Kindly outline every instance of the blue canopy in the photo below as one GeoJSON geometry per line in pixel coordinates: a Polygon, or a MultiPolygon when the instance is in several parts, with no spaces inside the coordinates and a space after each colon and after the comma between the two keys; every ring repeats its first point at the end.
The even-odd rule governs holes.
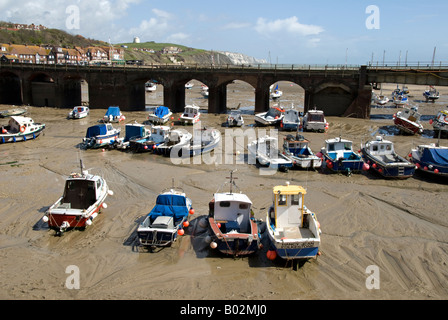
{"type": "Polygon", "coordinates": [[[153,218],[160,216],[170,216],[174,218],[174,220],[178,220],[189,215],[189,210],[186,204],[186,199],[183,195],[162,194],[157,197],[156,204],[149,214],[153,218]]]}
{"type": "Polygon", "coordinates": [[[110,106],[107,111],[105,115],[105,116],[109,116],[111,115],[115,117],[120,116],[121,112],[120,113],[120,108],[117,106],[110,106]]]}
{"type": "Polygon", "coordinates": [[[105,135],[107,132],[107,128],[105,124],[98,124],[100,125],[95,125],[88,128],[86,134],[86,138],[90,138],[95,137],[99,135],[105,135]]]}
{"type": "Polygon", "coordinates": [[[425,148],[422,155],[421,161],[425,163],[432,164],[440,165],[444,166],[448,166],[448,149],[434,148],[425,148]]]}
{"type": "Polygon", "coordinates": [[[159,106],[155,111],[155,115],[160,118],[164,117],[165,115],[169,114],[169,109],[167,107],[163,106],[159,106]]]}
{"type": "Polygon", "coordinates": [[[144,128],[142,125],[137,126],[137,125],[128,124],[125,128],[126,131],[125,136],[125,141],[129,141],[131,138],[136,137],[141,137],[143,136],[144,128]]]}

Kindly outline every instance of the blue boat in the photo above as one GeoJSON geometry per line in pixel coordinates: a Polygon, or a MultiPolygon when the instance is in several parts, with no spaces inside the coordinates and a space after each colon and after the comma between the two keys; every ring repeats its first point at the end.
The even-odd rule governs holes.
{"type": "Polygon", "coordinates": [[[151,112],[149,113],[148,118],[149,121],[156,124],[163,124],[170,120],[172,113],[167,107],[163,106],[159,106],[151,112]]]}
{"type": "Polygon", "coordinates": [[[125,136],[121,138],[116,139],[114,143],[115,148],[125,150],[130,148],[130,142],[131,140],[140,139],[149,135],[150,131],[145,125],[136,123],[132,123],[130,124],[126,124],[125,127],[125,136]]]}
{"type": "Polygon", "coordinates": [[[174,186],[163,191],[157,197],[155,205],[139,226],[137,230],[137,234],[140,244],[146,247],[163,247],[168,246],[175,242],[178,236],[184,234],[184,227],[188,226],[188,219],[189,215],[194,213],[191,199],[186,196],[184,191],[180,188],[174,186]]]}
{"type": "Polygon", "coordinates": [[[309,168],[314,169],[320,168],[322,165],[322,159],[313,153],[309,145],[309,141],[299,134],[296,134],[296,137],[291,135],[287,135],[284,139],[283,150],[284,155],[292,161],[293,166],[301,169],[305,169],[309,168]]]}
{"type": "Polygon", "coordinates": [[[333,139],[329,139],[325,141],[325,147],[321,149],[321,153],[324,161],[322,162],[324,168],[327,168],[334,172],[338,172],[348,174],[346,175],[351,175],[351,173],[356,173],[360,172],[363,168],[364,162],[361,156],[357,153],[353,151],[352,145],[352,141],[344,139],[338,137],[333,139]]]}
{"type": "Polygon", "coordinates": [[[121,113],[120,108],[117,106],[110,106],[105,114],[105,115],[103,118],[103,122],[118,122],[123,121],[125,120],[125,116],[121,113]]]}
{"type": "Polygon", "coordinates": [[[361,149],[362,156],[365,162],[364,167],[365,170],[371,169],[369,170],[376,172],[385,178],[394,178],[405,179],[414,175],[415,171],[415,165],[399,155],[395,152],[393,143],[391,141],[385,140],[379,135],[375,140],[368,141],[361,149]]]}
{"type": "Polygon", "coordinates": [[[83,144],[85,148],[98,148],[106,146],[112,146],[118,138],[120,134],[121,128],[115,128],[109,123],[106,124],[100,124],[92,126],[87,129],[86,135],[83,139],[83,144]]]}
{"type": "Polygon", "coordinates": [[[303,187],[287,183],[286,185],[275,186],[273,189],[273,205],[269,208],[266,219],[266,226],[268,235],[271,243],[270,248],[267,253],[268,258],[272,260],[277,256],[287,260],[301,260],[315,258],[319,255],[320,237],[321,232],[319,223],[317,219],[316,214],[307,208],[304,203],[304,197],[307,191],[303,187]]]}
{"type": "Polygon", "coordinates": [[[411,160],[416,166],[418,170],[438,176],[448,177],[448,147],[439,146],[434,144],[428,145],[420,145],[416,148],[411,150],[411,160]]]}
{"type": "Polygon", "coordinates": [[[131,151],[136,152],[153,152],[155,148],[169,139],[169,134],[171,130],[169,126],[153,126],[150,131],[150,132],[142,136],[138,137],[130,138],[129,143],[129,147],[131,151]]]}

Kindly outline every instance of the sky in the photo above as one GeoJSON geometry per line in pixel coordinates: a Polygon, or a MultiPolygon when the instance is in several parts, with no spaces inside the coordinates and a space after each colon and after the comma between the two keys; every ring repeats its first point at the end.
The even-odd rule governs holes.
{"type": "Polygon", "coordinates": [[[70,1],[54,0],[1,0],[0,5],[0,20],[17,23],[39,24],[98,40],[109,41],[113,44],[131,42],[136,36],[142,41],[168,42],[206,50],[225,51],[241,53],[276,64],[356,64],[381,63],[396,64],[424,62],[431,63],[433,56],[436,62],[448,62],[448,21],[446,17],[448,10],[448,0],[425,1],[379,0],[320,0],[313,1],[291,0],[228,0],[224,1],[208,0],[157,0],[74,0],[70,1]]]}

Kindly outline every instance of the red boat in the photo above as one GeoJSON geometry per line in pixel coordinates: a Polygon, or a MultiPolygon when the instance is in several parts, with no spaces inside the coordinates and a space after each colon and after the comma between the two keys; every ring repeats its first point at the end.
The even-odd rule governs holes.
{"type": "Polygon", "coordinates": [[[418,108],[415,106],[408,108],[403,108],[403,110],[398,112],[394,116],[394,123],[402,132],[413,135],[418,133],[420,135],[423,131],[423,127],[420,121],[421,114],[418,112],[418,108]]]}

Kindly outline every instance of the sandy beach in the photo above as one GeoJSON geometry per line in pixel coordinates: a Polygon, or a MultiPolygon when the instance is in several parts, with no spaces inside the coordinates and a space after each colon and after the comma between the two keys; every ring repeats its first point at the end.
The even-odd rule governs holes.
{"type": "MultiPolygon", "coordinates": [[[[386,180],[369,172],[348,176],[317,171],[292,170],[263,176],[256,165],[235,163],[244,155],[234,155],[232,150],[223,150],[233,159],[232,163],[211,164],[197,163],[174,165],[169,158],[151,154],[135,154],[118,150],[81,150],[79,146],[89,126],[96,124],[107,110],[94,108],[86,119],[66,120],[69,109],[29,107],[28,115],[36,122],[46,123],[45,134],[32,141],[0,145],[0,300],[102,299],[133,300],[199,300],[203,299],[260,300],[293,300],[297,299],[348,300],[426,299],[443,300],[448,299],[448,218],[444,205],[448,199],[448,181],[419,174],[405,180],[386,180]],[[238,188],[252,199],[256,219],[264,219],[272,200],[272,188],[287,181],[307,188],[305,204],[316,213],[322,228],[320,256],[295,268],[282,260],[269,261],[266,257],[267,246],[254,256],[233,258],[214,253],[204,241],[204,235],[197,223],[208,211],[208,201],[235,168],[238,188]],[[108,206],[85,231],[72,230],[60,237],[39,222],[47,209],[62,193],[66,176],[78,168],[80,158],[92,173],[102,174],[115,194],[106,200],[108,206]],[[135,231],[140,221],[153,207],[157,194],[172,183],[172,177],[192,200],[195,211],[188,232],[171,247],[155,252],[148,252],[134,245],[135,231]],[[78,266],[80,273],[80,289],[66,288],[67,266],[78,266]],[[369,289],[366,285],[369,265],[379,267],[379,289],[369,289]]],[[[317,153],[327,139],[339,136],[353,140],[355,151],[363,143],[381,133],[393,132],[393,120],[387,117],[373,120],[328,117],[329,129],[326,133],[302,133],[311,143],[311,149],[317,153]]],[[[244,129],[255,129],[253,118],[254,93],[251,85],[237,82],[228,86],[228,107],[246,109],[244,129]]],[[[432,126],[424,121],[425,134],[416,136],[388,135],[399,155],[406,156],[413,146],[438,142],[430,134],[432,126]]],[[[440,87],[441,98],[436,103],[424,103],[422,93],[425,87],[409,85],[411,104],[417,104],[422,115],[434,115],[448,104],[448,89],[440,87]]],[[[280,88],[283,92],[282,106],[303,106],[303,89],[291,83],[281,83],[280,88]]],[[[216,128],[225,133],[225,114],[217,115],[204,113],[201,125],[216,128]]],[[[200,84],[196,83],[194,89],[187,93],[186,103],[195,103],[206,109],[207,101],[199,94],[200,84]]],[[[147,111],[124,112],[126,123],[146,121],[147,111]]],[[[391,116],[398,108],[372,108],[372,114],[391,116]]],[[[146,100],[153,105],[162,104],[160,89],[146,100]]],[[[383,85],[383,93],[390,95],[396,84],[383,85]]],[[[440,144],[448,147],[448,139],[441,139],[440,144]]],[[[289,133],[279,131],[279,139],[289,133]]],[[[0,111],[10,107],[2,104],[0,111]]],[[[8,119],[0,119],[3,126],[8,119]]]]}

